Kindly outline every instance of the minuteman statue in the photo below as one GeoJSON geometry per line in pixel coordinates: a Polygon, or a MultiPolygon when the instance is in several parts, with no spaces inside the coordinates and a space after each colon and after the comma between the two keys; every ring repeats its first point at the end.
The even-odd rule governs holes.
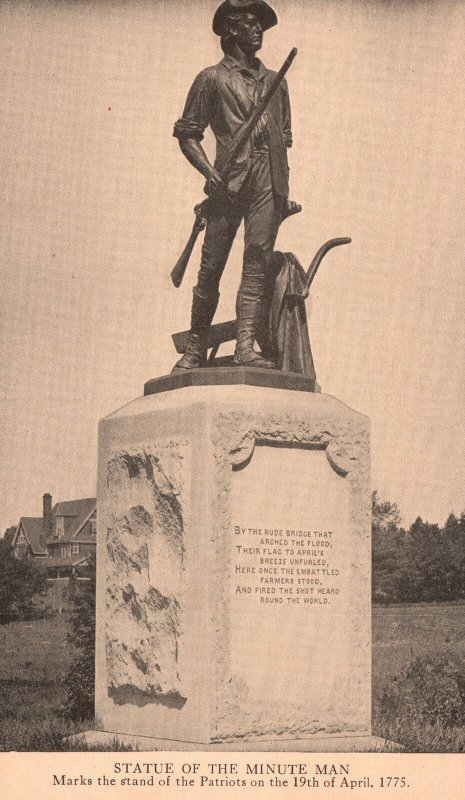
{"type": "Polygon", "coordinates": [[[236,303],[237,323],[237,340],[234,363],[243,366],[275,368],[275,363],[254,349],[255,340],[266,341],[262,335],[268,296],[267,271],[280,223],[287,216],[301,210],[297,204],[289,201],[287,148],[292,144],[290,107],[287,86],[284,80],[279,86],[230,172],[225,186],[218,168],[223,154],[235,135],[269,87],[276,74],[266,68],[256,56],[262,45],[264,31],[277,24],[276,14],[265,0],[224,0],[214,15],[213,30],[220,38],[224,57],[217,65],[204,69],[196,78],[189,92],[182,117],[175,124],[174,133],[186,158],[206,179],[208,192],[219,198],[208,218],[197,283],[194,289],[189,345],[173,371],[194,369],[206,365],[208,332],[218,304],[220,279],[239,225],[244,220],[244,252],[242,277],[236,303]],[[210,163],[201,144],[206,126],[211,127],[216,139],[217,148],[215,166],[210,163]]]}

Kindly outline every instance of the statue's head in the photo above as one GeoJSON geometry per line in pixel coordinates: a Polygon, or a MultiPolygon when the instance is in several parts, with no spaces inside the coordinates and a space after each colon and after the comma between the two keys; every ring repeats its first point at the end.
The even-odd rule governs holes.
{"type": "Polygon", "coordinates": [[[263,39],[263,32],[277,24],[277,17],[272,8],[263,0],[225,0],[216,11],[213,21],[213,31],[221,37],[221,46],[225,53],[230,52],[236,44],[246,53],[255,53],[261,48],[263,39]]]}

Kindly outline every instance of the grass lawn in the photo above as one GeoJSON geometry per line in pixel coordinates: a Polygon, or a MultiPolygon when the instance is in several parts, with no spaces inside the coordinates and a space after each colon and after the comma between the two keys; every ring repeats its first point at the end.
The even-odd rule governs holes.
{"type": "Polygon", "coordinates": [[[16,677],[20,679],[46,679],[53,680],[56,676],[59,680],[66,674],[73,655],[66,640],[68,629],[68,618],[63,615],[45,619],[33,620],[25,622],[14,622],[0,626],[0,680],[16,677]]]}
{"type": "Polygon", "coordinates": [[[373,606],[373,686],[374,694],[389,679],[399,674],[404,667],[418,657],[435,657],[446,656],[451,663],[465,675],[465,603],[428,603],[393,606],[373,606]]]}
{"type": "MultiPolygon", "coordinates": [[[[72,649],[66,640],[69,619],[64,615],[30,622],[15,622],[0,626],[0,750],[41,749],[63,749],[62,739],[65,734],[90,727],[90,722],[78,728],[67,723],[59,714],[66,695],[64,679],[73,657],[72,649]]],[[[428,726],[422,718],[404,717],[395,712],[389,720],[378,712],[384,687],[396,688],[402,671],[418,657],[424,661],[446,656],[452,667],[465,676],[465,604],[443,603],[382,607],[373,607],[373,669],[374,733],[404,744],[408,751],[465,751],[465,729],[461,727],[428,726]]]]}
{"type": "Polygon", "coordinates": [[[0,626],[0,719],[11,717],[13,712],[17,719],[39,719],[44,715],[57,712],[64,699],[64,690],[63,681],[69,667],[73,653],[70,645],[66,642],[67,630],[67,619],[63,616],[57,616],[52,618],[22,622],[15,622],[0,626]]]}
{"type": "Polygon", "coordinates": [[[402,744],[408,752],[465,752],[465,604],[456,602],[402,605],[389,607],[375,606],[373,612],[373,733],[402,744]],[[409,675],[404,674],[409,666],[409,675]]]}
{"type": "Polygon", "coordinates": [[[64,680],[73,657],[73,649],[66,641],[68,626],[67,616],[62,616],[24,622],[13,622],[0,626],[0,750],[63,750],[62,738],[76,730],[76,726],[61,718],[60,711],[66,697],[64,680]]]}

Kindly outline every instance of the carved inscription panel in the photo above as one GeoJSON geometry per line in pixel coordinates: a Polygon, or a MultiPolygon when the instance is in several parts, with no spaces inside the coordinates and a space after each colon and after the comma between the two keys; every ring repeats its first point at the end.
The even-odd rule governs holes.
{"type": "Polygon", "coordinates": [[[318,707],[329,705],[339,671],[338,666],[350,647],[347,621],[350,610],[349,586],[351,555],[348,478],[337,474],[321,449],[263,445],[256,447],[251,461],[233,474],[233,513],[230,540],[231,659],[233,673],[244,681],[256,698],[285,697],[289,703],[299,705],[313,696],[318,707]]]}

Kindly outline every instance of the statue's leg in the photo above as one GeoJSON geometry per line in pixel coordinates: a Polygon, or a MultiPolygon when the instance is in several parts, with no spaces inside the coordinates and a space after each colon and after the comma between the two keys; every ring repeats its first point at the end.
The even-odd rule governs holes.
{"type": "Polygon", "coordinates": [[[207,352],[207,342],[208,330],[216,310],[219,297],[218,293],[215,295],[203,296],[198,293],[196,287],[193,291],[193,297],[191,315],[191,325],[188,345],[186,350],[181,358],[175,365],[172,371],[175,372],[183,370],[189,370],[206,366],[207,352]]]}
{"type": "Polygon", "coordinates": [[[267,269],[272,253],[282,215],[282,200],[277,198],[273,194],[268,156],[262,153],[256,160],[251,177],[250,190],[250,205],[244,217],[245,227],[245,245],[242,278],[236,304],[238,322],[236,351],[234,361],[239,365],[267,368],[274,368],[275,364],[261,356],[252,348],[256,339],[263,340],[263,332],[266,310],[266,287],[267,269]]]}
{"type": "Polygon", "coordinates": [[[193,298],[190,335],[187,348],[183,356],[176,364],[172,371],[187,370],[206,366],[208,332],[218,304],[219,296],[219,283],[242,216],[229,210],[227,214],[220,213],[214,217],[207,223],[197,284],[193,291],[193,298]]]}

